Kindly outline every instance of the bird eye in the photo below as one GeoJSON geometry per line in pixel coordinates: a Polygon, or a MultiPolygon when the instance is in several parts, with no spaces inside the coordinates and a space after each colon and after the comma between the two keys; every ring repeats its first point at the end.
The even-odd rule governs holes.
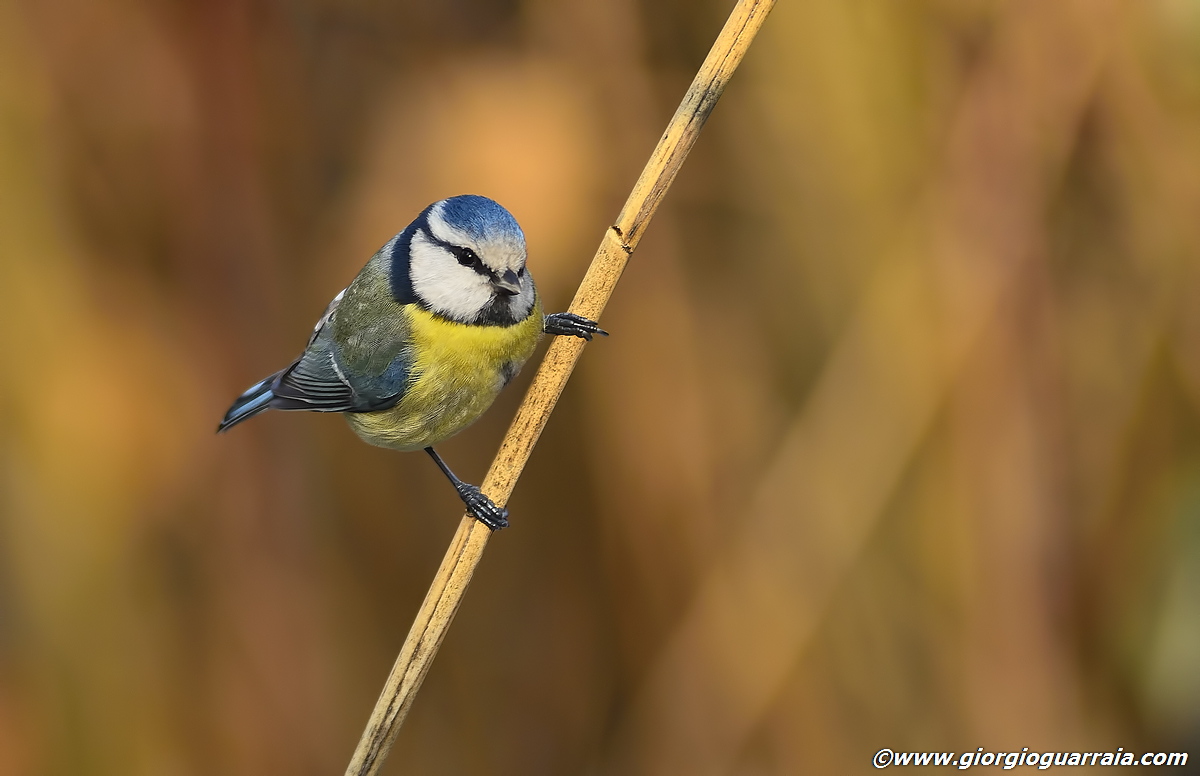
{"type": "Polygon", "coordinates": [[[475,252],[469,248],[454,245],[451,249],[458,262],[464,266],[477,267],[481,265],[481,261],[475,252]]]}

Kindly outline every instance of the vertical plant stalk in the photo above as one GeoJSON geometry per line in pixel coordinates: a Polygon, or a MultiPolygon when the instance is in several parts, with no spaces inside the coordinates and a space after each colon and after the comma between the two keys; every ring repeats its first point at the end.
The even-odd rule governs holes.
{"type": "MultiPolygon", "coordinates": [[[[569,308],[573,313],[598,320],[638,242],[699,135],[701,129],[776,0],[739,0],[698,72],[612,227],[608,229],[569,308]]],[[[462,520],[400,652],[347,769],[346,776],[368,776],[379,771],[444,638],[492,532],[468,514],[462,520]]],[[[586,343],[575,337],[558,337],[553,340],[481,486],[499,507],[506,503],[586,343]]]]}

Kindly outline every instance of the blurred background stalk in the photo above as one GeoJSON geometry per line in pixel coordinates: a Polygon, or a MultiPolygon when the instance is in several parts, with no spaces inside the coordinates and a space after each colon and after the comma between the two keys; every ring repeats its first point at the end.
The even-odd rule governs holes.
{"type": "MultiPolygon", "coordinates": [[[[1200,180],[1200,5],[1189,0],[913,0],[795,0],[777,7],[644,240],[603,322],[615,336],[588,351],[510,505],[515,520],[490,551],[384,772],[436,774],[773,774],[861,772],[876,749],[1200,749],[1200,180]]],[[[0,592],[0,774],[326,774],[340,771],[457,521],[458,504],[426,460],[362,446],[335,416],[269,415],[220,440],[212,432],[229,400],[264,371],[295,356],[325,304],[371,253],[431,200],[468,191],[498,198],[529,234],[532,267],[549,307],[560,310],[731,5],[718,1],[454,0],[448,3],[0,0],[0,592]]],[[[463,474],[479,480],[529,375],[443,452],[463,474]]]]}

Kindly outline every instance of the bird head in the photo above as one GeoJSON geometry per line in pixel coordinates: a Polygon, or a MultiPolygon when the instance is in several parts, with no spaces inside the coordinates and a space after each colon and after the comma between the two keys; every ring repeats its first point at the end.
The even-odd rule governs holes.
{"type": "Polygon", "coordinates": [[[526,248],[523,232],[513,216],[495,201],[482,196],[464,195],[438,201],[430,206],[411,224],[392,241],[392,293],[400,303],[414,302],[446,318],[463,323],[479,325],[508,325],[524,319],[532,308],[535,297],[534,284],[525,266],[526,248]]]}

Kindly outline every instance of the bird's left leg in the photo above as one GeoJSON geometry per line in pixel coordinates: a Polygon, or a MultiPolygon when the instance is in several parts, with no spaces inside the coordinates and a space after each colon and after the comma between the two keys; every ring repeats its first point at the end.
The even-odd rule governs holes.
{"type": "Polygon", "coordinates": [[[595,333],[606,337],[609,333],[600,328],[596,322],[569,312],[562,312],[546,315],[544,319],[543,329],[546,333],[554,335],[575,336],[590,341],[595,333]]]}
{"type": "Polygon", "coordinates": [[[508,526],[508,510],[497,506],[489,497],[482,493],[479,487],[466,483],[458,478],[431,446],[425,449],[455,488],[470,514],[490,529],[494,531],[508,526]]]}

